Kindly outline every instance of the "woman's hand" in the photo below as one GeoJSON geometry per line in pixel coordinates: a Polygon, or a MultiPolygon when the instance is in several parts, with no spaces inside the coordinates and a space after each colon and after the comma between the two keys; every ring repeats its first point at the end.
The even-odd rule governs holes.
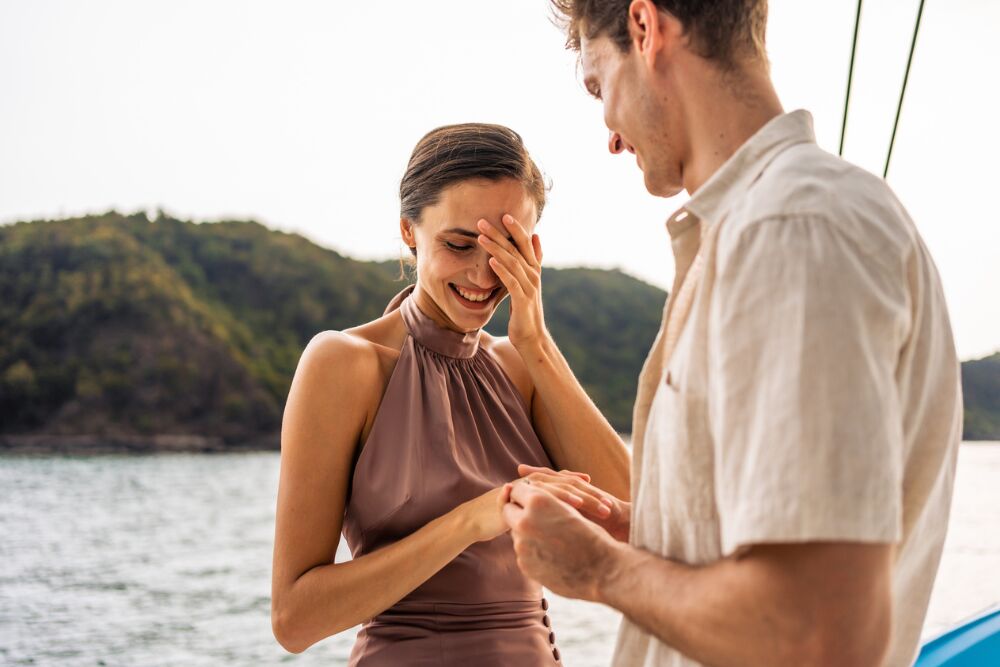
{"type": "Polygon", "coordinates": [[[490,265],[511,296],[510,315],[508,335],[511,342],[519,352],[525,351],[527,347],[541,340],[547,333],[545,329],[541,295],[541,269],[542,251],[539,236],[535,234],[529,236],[523,226],[509,214],[502,216],[502,224],[510,236],[510,240],[495,226],[484,219],[477,222],[481,234],[477,239],[491,256],[490,265]]]}
{"type": "MultiPolygon", "coordinates": [[[[517,468],[522,480],[527,480],[547,491],[574,507],[584,516],[602,528],[618,541],[627,542],[629,537],[631,510],[631,503],[623,501],[590,484],[590,477],[584,473],[565,471],[557,472],[548,468],[520,464],[517,468]]],[[[509,492],[504,495],[504,501],[509,500],[509,492]]]]}

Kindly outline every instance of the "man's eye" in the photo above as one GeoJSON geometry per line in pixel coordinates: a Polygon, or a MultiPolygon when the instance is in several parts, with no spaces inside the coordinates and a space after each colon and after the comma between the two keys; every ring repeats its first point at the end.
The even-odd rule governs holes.
{"type": "Polygon", "coordinates": [[[453,244],[449,242],[445,242],[445,245],[451,250],[459,252],[468,250],[473,247],[470,245],[459,245],[453,244]]]}

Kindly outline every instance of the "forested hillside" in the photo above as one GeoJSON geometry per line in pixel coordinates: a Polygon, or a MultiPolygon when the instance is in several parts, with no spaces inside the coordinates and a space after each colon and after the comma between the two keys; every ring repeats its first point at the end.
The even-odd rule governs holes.
{"type": "MultiPolygon", "coordinates": [[[[346,328],[379,316],[390,298],[404,287],[397,262],[372,263],[353,260],[295,235],[272,230],[253,222],[232,221],[197,224],[164,216],[151,220],[144,214],[125,216],[113,213],[70,220],[22,222],[0,228],[0,434],[91,435],[135,439],[156,435],[195,435],[233,446],[248,442],[276,442],[283,405],[300,352],[318,331],[346,328]]],[[[543,294],[548,326],[580,379],[617,429],[628,430],[637,375],[656,331],[665,292],[616,271],[545,268],[543,294]]],[[[505,332],[506,305],[488,327],[492,334],[505,332]]]]}

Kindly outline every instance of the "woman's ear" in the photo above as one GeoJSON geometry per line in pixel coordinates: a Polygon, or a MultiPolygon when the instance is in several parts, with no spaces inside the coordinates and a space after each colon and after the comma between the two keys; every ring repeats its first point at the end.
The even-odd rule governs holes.
{"type": "Polygon", "coordinates": [[[406,245],[411,248],[415,248],[416,244],[414,232],[414,226],[411,220],[407,218],[401,218],[400,223],[401,237],[406,245]]]}

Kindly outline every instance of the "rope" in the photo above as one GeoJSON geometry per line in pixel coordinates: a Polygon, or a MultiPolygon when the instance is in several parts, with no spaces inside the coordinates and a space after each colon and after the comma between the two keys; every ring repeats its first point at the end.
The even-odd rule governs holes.
{"type": "Polygon", "coordinates": [[[849,71],[843,116],[838,155],[843,157],[843,151],[847,122],[853,75],[857,45],[862,5],[862,0],[858,0],[851,53],[849,71]]]}
{"type": "Polygon", "coordinates": [[[924,5],[924,0],[920,0],[915,26],[901,92],[898,104],[891,138],[883,175],[884,180],[887,177],[902,107],[909,76],[914,52],[918,34],[924,5]]]}

